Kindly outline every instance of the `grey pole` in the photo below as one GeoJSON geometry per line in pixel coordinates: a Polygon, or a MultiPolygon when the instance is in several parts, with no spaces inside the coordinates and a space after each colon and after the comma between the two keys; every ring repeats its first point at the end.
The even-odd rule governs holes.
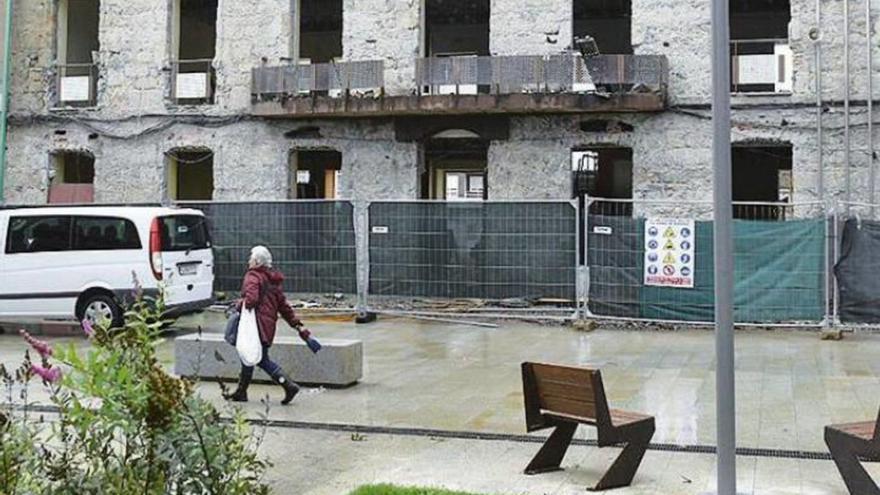
{"type": "Polygon", "coordinates": [[[717,494],[722,495],[736,495],[735,387],[733,307],[733,287],[732,183],[730,132],[730,87],[729,20],[728,0],[713,0],[712,5],[712,102],[714,181],[714,231],[716,371],[717,463],[717,494]]]}

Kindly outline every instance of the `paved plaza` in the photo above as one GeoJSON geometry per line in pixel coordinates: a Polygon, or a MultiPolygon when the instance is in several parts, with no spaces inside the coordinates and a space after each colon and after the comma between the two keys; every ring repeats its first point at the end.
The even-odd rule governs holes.
{"type": "MultiPolygon", "coordinates": [[[[655,414],[658,429],[633,486],[613,493],[704,493],[714,486],[714,455],[702,453],[715,442],[713,334],[707,330],[653,331],[600,330],[588,333],[561,327],[508,322],[496,329],[384,318],[370,325],[305,320],[319,338],[361,339],[365,346],[364,381],[349,389],[306,389],[289,408],[277,404],[281,392],[266,384],[251,387],[251,402],[242,407],[248,416],[256,419],[262,407],[257,398],[268,393],[274,401],[269,416],[274,422],[262,451],[276,464],[268,476],[279,493],[342,494],[362,483],[379,482],[441,486],[484,493],[514,494],[525,493],[552,494],[581,493],[598,479],[619,451],[590,446],[596,430],[581,428],[560,472],[529,477],[520,473],[541,444],[525,432],[519,364],[526,360],[601,368],[611,407],[655,414]]],[[[845,488],[827,454],[822,435],[825,424],[876,418],[880,401],[880,361],[876,357],[880,334],[856,333],[839,342],[822,341],[816,331],[752,330],[737,332],[737,403],[738,445],[745,450],[738,460],[741,493],[846,494],[845,488]]],[[[10,362],[26,348],[15,335],[0,337],[0,361],[10,362]]],[[[198,325],[219,332],[222,322],[216,314],[183,321],[179,334],[198,325]]],[[[221,401],[217,384],[202,383],[199,391],[211,400],[221,401]]],[[[162,348],[162,360],[171,366],[171,335],[162,348]]],[[[868,468],[880,477],[880,464],[868,468]]]]}

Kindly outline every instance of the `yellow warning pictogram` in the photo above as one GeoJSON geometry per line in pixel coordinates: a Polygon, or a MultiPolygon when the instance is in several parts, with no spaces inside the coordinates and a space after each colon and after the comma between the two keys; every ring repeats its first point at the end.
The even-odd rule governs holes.
{"type": "Polygon", "coordinates": [[[668,227],[666,231],[664,233],[664,237],[671,239],[676,237],[676,233],[674,229],[672,227],[668,227]]]}
{"type": "Polygon", "coordinates": [[[664,247],[665,250],[675,250],[675,245],[671,239],[669,240],[668,240],[664,247]]]}
{"type": "Polygon", "coordinates": [[[667,253],[663,261],[664,264],[675,264],[675,258],[672,253],[667,253]]]}

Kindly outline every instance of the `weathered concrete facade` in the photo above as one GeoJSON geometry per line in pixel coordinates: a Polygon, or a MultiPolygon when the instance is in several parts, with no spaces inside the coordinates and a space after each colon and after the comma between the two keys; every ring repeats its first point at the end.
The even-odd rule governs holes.
{"type": "MultiPolygon", "coordinates": [[[[290,58],[297,1],[285,0],[253,2],[218,1],[216,55],[216,101],[213,105],[181,106],[170,104],[172,0],[100,0],[97,106],[86,109],[53,109],[57,1],[19,0],[15,3],[13,79],[6,195],[7,203],[46,203],[51,153],[61,150],[87,150],[95,156],[95,200],[102,202],[153,202],[165,197],[166,153],[177,148],[208,148],[214,152],[214,200],[287,199],[290,151],[300,149],[335,149],[343,154],[340,197],[364,199],[419,198],[420,144],[397,140],[393,116],[373,119],[267,120],[251,116],[251,68],[280,63],[290,58]],[[307,133],[295,132],[304,128],[318,128],[307,133]]],[[[510,116],[510,138],[491,142],[488,154],[489,199],[570,199],[572,148],[599,145],[627,146],[633,149],[633,197],[639,199],[707,199],[711,196],[710,46],[710,16],[708,0],[632,0],[632,43],[635,54],[664,54],[669,60],[668,110],[657,113],[510,116]],[[626,123],[602,132],[584,132],[580,126],[585,119],[626,123]]],[[[870,154],[867,136],[867,29],[873,44],[874,80],[880,70],[880,38],[875,25],[880,19],[880,4],[867,24],[864,0],[850,1],[850,74],[844,73],[843,6],[838,0],[792,0],[789,42],[793,51],[793,91],[791,95],[734,96],[733,142],[791,143],[795,201],[819,200],[819,153],[823,156],[826,197],[843,197],[846,173],[843,108],[844,82],[849,80],[852,103],[850,168],[853,200],[868,202],[870,154]],[[824,140],[817,143],[815,54],[819,47],[824,140]],[[817,41],[815,36],[817,4],[822,18],[817,41]]],[[[384,60],[386,94],[406,95],[414,93],[415,59],[423,54],[422,18],[423,0],[344,0],[342,41],[345,60],[384,60]]],[[[570,49],[572,33],[572,1],[491,0],[490,49],[493,55],[546,55],[570,49]]],[[[880,143],[880,132],[875,128],[874,142],[880,143]]]]}

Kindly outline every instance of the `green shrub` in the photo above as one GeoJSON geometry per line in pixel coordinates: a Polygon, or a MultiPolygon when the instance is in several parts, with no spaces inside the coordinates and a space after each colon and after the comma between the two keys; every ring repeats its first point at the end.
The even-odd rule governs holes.
{"type": "Polygon", "coordinates": [[[123,328],[83,323],[92,345],[84,352],[72,344],[56,348],[22,333],[41,358],[41,364],[32,364],[29,353],[21,367],[11,371],[0,367],[0,376],[7,392],[0,407],[0,494],[132,494],[197,494],[250,495],[270,492],[261,479],[269,464],[256,454],[263,436],[253,433],[238,409],[230,409],[231,420],[223,420],[215,407],[194,393],[192,383],[167,374],[156,359],[156,348],[161,339],[163,302],[146,301],[139,296],[126,314],[123,328]],[[58,415],[36,415],[27,398],[27,385],[38,378],[49,388],[58,415]]]}

